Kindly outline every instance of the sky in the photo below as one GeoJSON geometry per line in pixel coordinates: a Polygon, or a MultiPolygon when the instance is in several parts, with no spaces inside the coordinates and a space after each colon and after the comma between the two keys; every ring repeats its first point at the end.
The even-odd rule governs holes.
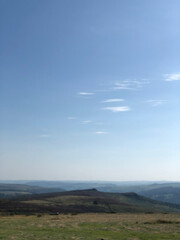
{"type": "Polygon", "coordinates": [[[123,181],[154,180],[180,181],[180,47],[180,0],[90,0],[0,0],[0,114],[0,180],[7,180],[42,180],[90,180],[123,181]]]}

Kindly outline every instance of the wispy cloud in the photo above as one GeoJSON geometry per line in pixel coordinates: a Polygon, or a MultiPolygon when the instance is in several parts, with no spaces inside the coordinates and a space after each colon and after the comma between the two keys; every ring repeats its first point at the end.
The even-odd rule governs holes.
{"type": "Polygon", "coordinates": [[[164,74],[163,77],[164,75],[164,80],[167,81],[176,81],[180,80],[180,73],[175,73],[173,74],[164,74]]]}
{"type": "Polygon", "coordinates": [[[104,101],[101,102],[103,103],[107,103],[120,102],[124,101],[124,99],[108,99],[104,101]]]}
{"type": "Polygon", "coordinates": [[[81,124],[88,124],[93,122],[90,120],[84,120],[86,121],[82,121],[81,124]]]}
{"type": "Polygon", "coordinates": [[[148,84],[149,84],[149,83],[148,79],[144,79],[146,78],[139,80],[134,79],[132,80],[124,80],[116,81],[114,84],[114,85],[113,89],[116,90],[135,90],[139,89],[143,87],[143,85],[148,84]]]}
{"type": "Polygon", "coordinates": [[[104,110],[108,110],[112,112],[121,112],[130,111],[131,110],[129,106],[119,106],[115,107],[107,107],[102,109],[104,110]]]}
{"type": "Polygon", "coordinates": [[[71,120],[76,120],[78,118],[74,117],[69,117],[66,119],[71,120]]]}
{"type": "Polygon", "coordinates": [[[96,131],[95,134],[99,135],[108,134],[108,132],[100,131],[96,131]]]}
{"type": "Polygon", "coordinates": [[[41,138],[49,138],[51,136],[47,134],[43,134],[36,137],[41,138]]]}
{"type": "Polygon", "coordinates": [[[124,82],[126,81],[120,81],[122,82],[118,82],[114,83],[114,85],[113,89],[116,90],[132,90],[135,88],[131,85],[133,84],[127,83],[124,82]]]}
{"type": "Polygon", "coordinates": [[[167,101],[165,100],[147,100],[146,102],[150,103],[153,107],[156,107],[161,105],[165,103],[167,101]]]}
{"type": "Polygon", "coordinates": [[[82,95],[87,96],[94,95],[96,93],[88,92],[78,92],[78,95],[82,95]]]}

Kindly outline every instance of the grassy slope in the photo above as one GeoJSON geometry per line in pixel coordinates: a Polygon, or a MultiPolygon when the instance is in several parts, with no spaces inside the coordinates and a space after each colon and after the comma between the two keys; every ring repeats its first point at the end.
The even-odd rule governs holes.
{"type": "Polygon", "coordinates": [[[180,233],[179,229],[180,225],[180,214],[79,214],[77,215],[65,215],[51,216],[45,215],[41,217],[32,216],[28,217],[23,216],[7,217],[0,217],[0,239],[5,240],[15,239],[16,240],[55,240],[59,239],[70,240],[78,240],[82,239],[91,240],[101,240],[99,239],[109,240],[176,240],[180,239],[180,233]]]}

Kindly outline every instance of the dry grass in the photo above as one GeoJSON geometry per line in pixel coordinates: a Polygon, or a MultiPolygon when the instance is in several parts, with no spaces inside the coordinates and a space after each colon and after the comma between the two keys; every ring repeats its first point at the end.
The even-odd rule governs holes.
{"type": "Polygon", "coordinates": [[[82,239],[91,240],[98,240],[102,239],[107,240],[120,240],[118,239],[127,240],[163,240],[167,239],[171,240],[175,239],[180,240],[180,214],[101,214],[97,214],[86,214],[70,215],[72,214],[52,216],[51,215],[33,216],[22,216],[4,217],[0,217],[0,239],[5,240],[13,239],[18,240],[44,240],[48,239],[50,240],[65,239],[69,240],[71,239],[78,240],[82,239]]]}

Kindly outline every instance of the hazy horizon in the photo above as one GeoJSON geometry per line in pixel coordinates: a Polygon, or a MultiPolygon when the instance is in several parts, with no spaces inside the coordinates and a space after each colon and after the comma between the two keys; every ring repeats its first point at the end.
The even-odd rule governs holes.
{"type": "Polygon", "coordinates": [[[117,182],[121,183],[120,182],[124,183],[133,182],[140,182],[138,183],[142,182],[143,184],[143,182],[147,183],[151,182],[150,183],[154,182],[152,183],[171,183],[169,182],[177,183],[175,182],[179,183],[180,181],[176,181],[160,180],[121,180],[123,181],[119,180],[75,180],[71,179],[67,180],[61,179],[48,179],[50,180],[46,179],[0,179],[0,182],[30,182],[28,181],[37,182],[35,181],[40,182],[47,182],[45,181],[50,182],[102,182],[106,183],[106,182],[108,183],[112,182],[116,183],[117,182]]]}
{"type": "Polygon", "coordinates": [[[1,35],[0,42],[1,53],[0,60],[0,110],[1,114],[0,123],[0,178],[5,180],[12,179],[16,180],[25,179],[49,180],[102,181],[180,181],[180,69],[180,32],[179,28],[180,18],[180,0],[154,0],[150,1],[136,0],[75,0],[25,0],[0,0],[1,35]]]}

